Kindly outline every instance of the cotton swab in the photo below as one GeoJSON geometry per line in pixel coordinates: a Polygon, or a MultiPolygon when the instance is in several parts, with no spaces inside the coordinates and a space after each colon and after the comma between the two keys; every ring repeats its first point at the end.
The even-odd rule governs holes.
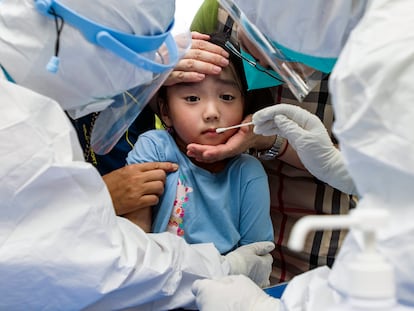
{"type": "Polygon", "coordinates": [[[230,129],[239,128],[239,127],[253,125],[253,122],[246,122],[248,123],[243,123],[241,124],[228,127],[222,128],[218,128],[216,129],[216,133],[221,133],[230,129]]]}

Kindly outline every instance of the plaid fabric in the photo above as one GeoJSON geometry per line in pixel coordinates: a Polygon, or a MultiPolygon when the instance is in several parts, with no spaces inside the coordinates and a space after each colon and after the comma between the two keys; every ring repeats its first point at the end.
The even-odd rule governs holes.
{"type": "MultiPolygon", "coordinates": [[[[290,251],[287,247],[288,238],[293,225],[301,217],[305,215],[325,214],[330,215],[346,214],[356,206],[357,198],[341,192],[320,181],[307,172],[289,165],[282,161],[276,159],[271,161],[262,161],[268,175],[271,195],[271,217],[273,222],[276,248],[272,253],[274,258],[271,284],[287,281],[296,275],[322,265],[332,266],[338,250],[346,234],[346,230],[327,230],[310,233],[307,237],[304,250],[299,253],[290,251]]],[[[272,87],[273,101],[257,106],[256,110],[268,105],[283,103],[297,105],[317,115],[322,121],[332,136],[331,130],[334,118],[331,102],[328,90],[328,77],[325,77],[305,99],[303,103],[299,103],[287,86],[272,87]]],[[[234,41],[237,37],[237,31],[231,19],[225,11],[218,8],[218,18],[217,31],[222,31],[230,34],[234,41]]],[[[335,143],[335,137],[331,137],[335,143]]]]}
{"type": "MultiPolygon", "coordinates": [[[[277,159],[262,162],[268,174],[271,194],[271,215],[275,232],[276,249],[273,253],[274,259],[272,277],[272,282],[276,283],[289,280],[295,275],[322,265],[332,266],[338,250],[346,234],[346,230],[327,230],[310,233],[307,238],[303,252],[297,253],[290,251],[286,246],[290,231],[295,222],[302,216],[315,214],[320,215],[326,214],[331,215],[347,214],[350,210],[356,206],[357,198],[341,192],[320,181],[307,172],[291,166],[282,161],[277,159]]],[[[318,116],[327,128],[334,142],[336,141],[331,132],[334,116],[328,90],[328,77],[325,77],[307,97],[303,103],[298,103],[288,88],[283,86],[272,89],[276,103],[287,103],[300,106],[318,116]]]]}

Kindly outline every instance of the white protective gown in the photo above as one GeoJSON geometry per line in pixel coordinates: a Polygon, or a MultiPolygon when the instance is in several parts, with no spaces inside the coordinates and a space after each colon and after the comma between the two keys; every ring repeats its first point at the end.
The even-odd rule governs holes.
{"type": "Polygon", "coordinates": [[[58,104],[52,100],[8,81],[0,75],[0,268],[0,310],[77,310],[84,309],[111,310],[140,305],[139,310],[164,310],[192,302],[191,284],[196,278],[227,275],[228,269],[227,264],[222,264],[220,255],[213,245],[187,245],[183,239],[170,234],[146,234],[129,221],[115,215],[109,192],[97,170],[84,161],[76,134],[66,116],[58,104]]]}
{"type": "MultiPolygon", "coordinates": [[[[271,40],[284,43],[287,47],[317,56],[329,56],[329,47],[335,48],[335,37],[340,53],[330,78],[330,88],[335,114],[334,132],[337,138],[348,169],[357,187],[360,198],[357,208],[362,209],[373,207],[387,209],[391,215],[388,225],[378,232],[378,250],[394,268],[396,283],[396,295],[399,302],[414,308],[414,116],[414,2],[410,0],[369,0],[361,20],[348,18],[344,9],[335,11],[335,6],[351,6],[351,1],[317,1],[320,6],[306,0],[289,2],[236,0],[246,14],[271,40]],[[338,25],[348,25],[341,22],[343,18],[348,19],[350,35],[338,25]],[[297,9],[312,5],[314,11],[297,9]],[[325,33],[335,34],[337,30],[337,35],[330,36],[325,33]]],[[[291,281],[283,296],[284,308],[291,310],[330,310],[335,299],[344,294],[352,286],[346,269],[347,265],[362,248],[362,238],[358,232],[351,230],[340,251],[332,270],[323,267],[298,276],[291,281]]],[[[359,1],[354,1],[356,8],[359,1]]]]}
{"type": "MultiPolygon", "coordinates": [[[[414,307],[414,206],[414,34],[414,2],[407,0],[376,0],[370,2],[363,18],[352,32],[342,52],[331,76],[330,87],[333,98],[336,119],[333,130],[340,142],[340,146],[348,169],[361,195],[357,208],[366,208],[372,207],[388,209],[391,215],[388,226],[378,232],[378,250],[394,268],[397,290],[397,297],[400,302],[414,307]]],[[[344,244],[328,281],[342,293],[349,286],[344,266],[361,249],[362,237],[353,232],[344,244]]]]}

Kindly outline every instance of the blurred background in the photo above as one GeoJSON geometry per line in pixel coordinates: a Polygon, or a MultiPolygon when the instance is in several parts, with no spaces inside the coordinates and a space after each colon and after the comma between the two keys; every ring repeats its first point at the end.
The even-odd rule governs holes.
{"type": "Polygon", "coordinates": [[[199,8],[203,1],[204,0],[176,0],[175,23],[175,25],[172,31],[173,35],[177,34],[189,29],[194,16],[199,8]]]}

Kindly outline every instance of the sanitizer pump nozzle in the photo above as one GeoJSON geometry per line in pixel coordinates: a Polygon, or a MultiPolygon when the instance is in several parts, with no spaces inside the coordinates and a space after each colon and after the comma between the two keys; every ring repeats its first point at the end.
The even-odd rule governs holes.
{"type": "Polygon", "coordinates": [[[393,310],[400,309],[396,302],[395,295],[395,283],[393,269],[391,265],[376,251],[376,231],[385,226],[389,217],[388,211],[383,209],[371,208],[359,209],[357,208],[351,211],[349,215],[331,216],[306,216],[299,220],[292,229],[288,245],[292,250],[301,251],[305,241],[306,234],[311,230],[351,228],[361,231],[363,235],[364,243],[362,252],[355,255],[354,260],[348,262],[347,268],[350,275],[350,281],[347,300],[346,304],[339,310],[393,310]]]}

